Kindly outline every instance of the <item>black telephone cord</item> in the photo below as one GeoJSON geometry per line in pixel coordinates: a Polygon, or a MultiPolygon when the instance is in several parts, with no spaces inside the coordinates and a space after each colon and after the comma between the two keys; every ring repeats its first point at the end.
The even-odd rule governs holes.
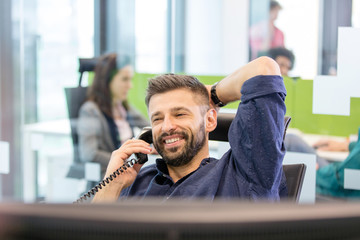
{"type": "Polygon", "coordinates": [[[112,181],[118,176],[129,168],[134,166],[135,164],[139,162],[139,160],[133,158],[127,161],[120,167],[115,171],[108,177],[101,181],[95,186],[82,196],[80,198],[73,202],[74,204],[77,203],[81,203],[89,198],[93,195],[112,181]]]}

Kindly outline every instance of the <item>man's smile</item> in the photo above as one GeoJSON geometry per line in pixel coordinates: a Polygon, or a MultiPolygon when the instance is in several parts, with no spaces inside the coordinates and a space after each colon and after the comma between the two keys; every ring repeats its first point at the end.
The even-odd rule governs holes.
{"type": "Polygon", "coordinates": [[[175,142],[180,140],[180,138],[173,138],[171,139],[165,140],[165,143],[168,144],[175,142]]]}
{"type": "Polygon", "coordinates": [[[173,148],[178,146],[183,143],[184,137],[180,135],[176,134],[176,135],[167,136],[162,138],[162,143],[163,143],[165,148],[173,148]]]}

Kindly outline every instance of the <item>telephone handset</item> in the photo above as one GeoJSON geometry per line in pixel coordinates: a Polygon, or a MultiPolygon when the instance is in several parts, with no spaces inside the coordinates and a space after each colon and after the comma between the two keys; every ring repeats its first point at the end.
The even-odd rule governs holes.
{"type": "MultiPolygon", "coordinates": [[[[140,153],[135,153],[135,155],[136,159],[133,158],[127,161],[120,167],[115,171],[108,177],[101,181],[94,187],[74,202],[75,203],[80,203],[93,195],[112,181],[123,172],[127,170],[127,168],[133,167],[136,164],[143,164],[147,162],[148,158],[146,154],[140,153]]],[[[136,138],[139,139],[146,141],[144,142],[152,143],[152,131],[151,127],[144,127],[140,133],[136,138]]]]}
{"type": "MultiPolygon", "coordinates": [[[[153,143],[152,134],[152,128],[150,127],[144,127],[140,133],[137,137],[137,139],[141,139],[150,144],[153,143]]],[[[143,164],[147,162],[148,160],[148,158],[146,154],[140,153],[135,153],[136,159],[137,157],[137,162],[135,163],[143,164]]]]}

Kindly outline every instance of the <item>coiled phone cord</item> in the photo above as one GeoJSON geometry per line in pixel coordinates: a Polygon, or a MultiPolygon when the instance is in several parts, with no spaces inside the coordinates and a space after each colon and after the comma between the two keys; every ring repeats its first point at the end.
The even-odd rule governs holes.
{"type": "Polygon", "coordinates": [[[140,162],[140,160],[133,158],[124,163],[124,164],[111,174],[110,175],[110,176],[99,182],[96,186],[91,189],[77,200],[73,202],[74,204],[77,203],[81,203],[89,198],[93,195],[112,181],[118,176],[129,168],[134,166],[135,164],[140,162]]]}

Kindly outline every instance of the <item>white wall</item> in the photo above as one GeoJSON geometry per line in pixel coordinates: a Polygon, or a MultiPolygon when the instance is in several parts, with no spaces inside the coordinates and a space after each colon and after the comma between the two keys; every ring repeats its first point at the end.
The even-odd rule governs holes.
{"type": "Polygon", "coordinates": [[[248,0],[190,0],[186,2],[185,53],[186,58],[185,63],[185,72],[192,74],[221,75],[226,75],[230,73],[240,66],[248,63],[248,0]]]}
{"type": "Polygon", "coordinates": [[[283,8],[280,12],[276,24],[284,33],[285,37],[285,46],[289,49],[293,51],[296,59],[294,68],[291,72],[291,76],[300,76],[304,79],[313,79],[317,75],[318,59],[319,26],[319,14],[320,0],[305,0],[299,1],[277,0],[282,6],[283,8]]]}

